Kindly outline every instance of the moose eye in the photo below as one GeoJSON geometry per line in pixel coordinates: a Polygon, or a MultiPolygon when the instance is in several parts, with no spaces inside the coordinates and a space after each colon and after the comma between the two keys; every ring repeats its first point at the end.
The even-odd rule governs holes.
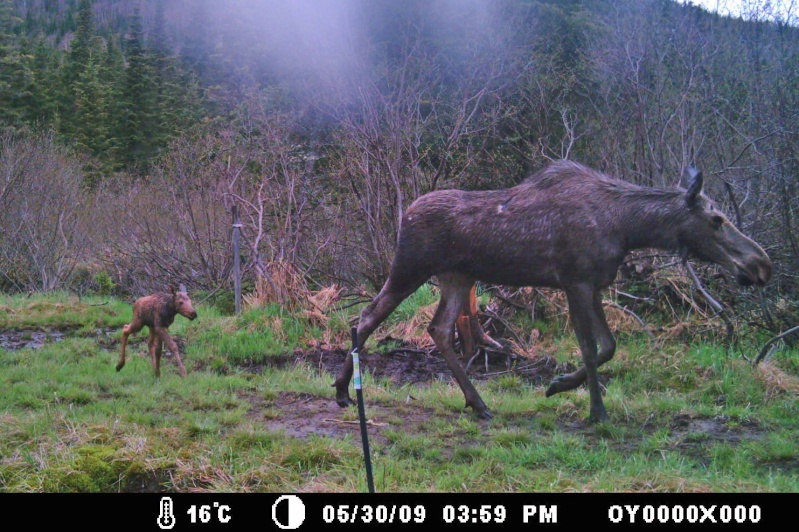
{"type": "Polygon", "coordinates": [[[724,222],[724,218],[722,216],[718,215],[714,215],[712,218],[712,223],[714,227],[718,229],[722,226],[724,222]]]}

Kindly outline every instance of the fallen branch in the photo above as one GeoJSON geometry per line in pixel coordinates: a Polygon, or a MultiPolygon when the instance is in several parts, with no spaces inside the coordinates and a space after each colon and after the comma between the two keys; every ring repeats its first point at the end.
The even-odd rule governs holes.
{"type": "Polygon", "coordinates": [[[799,331],[799,326],[796,326],[770,339],[763,347],[758,355],[752,364],[757,365],[761,360],[765,358],[773,352],[773,349],[769,350],[770,346],[783,338],[799,331]]]}
{"type": "Polygon", "coordinates": [[[652,298],[636,296],[625,292],[614,288],[613,291],[616,293],[625,297],[641,301],[652,301],[652,298]]]}
{"type": "Polygon", "coordinates": [[[693,268],[685,257],[682,262],[690,274],[695,286],[709,304],[717,311],[717,315],[721,317],[726,324],[727,332],[727,344],[728,348],[731,346],[734,332],[734,328],[727,309],[709,294],[700,281],[693,268]]]}
{"type": "Polygon", "coordinates": [[[388,354],[392,356],[402,356],[413,355],[415,356],[420,355],[431,356],[435,348],[430,348],[426,349],[422,348],[398,347],[390,350],[388,354]]]}
{"type": "Polygon", "coordinates": [[[489,373],[484,374],[483,377],[492,377],[507,374],[528,373],[538,369],[549,364],[553,360],[549,357],[543,357],[538,360],[529,364],[522,366],[518,366],[508,370],[489,373]]]}
{"type": "Polygon", "coordinates": [[[506,327],[507,331],[511,333],[521,347],[527,345],[516,333],[513,329],[508,322],[499,316],[494,312],[490,310],[486,310],[483,314],[487,315],[496,320],[506,327]]]}
{"type": "Polygon", "coordinates": [[[611,302],[606,302],[605,304],[611,307],[622,311],[630,315],[640,324],[642,328],[648,335],[652,339],[654,339],[654,335],[647,329],[646,324],[639,316],[632,311],[626,307],[623,307],[615,303],[611,302]]]}
{"type": "MultiPolygon", "coordinates": [[[[349,421],[332,419],[326,419],[322,420],[326,423],[345,424],[360,424],[359,420],[353,420],[349,421]]],[[[383,427],[389,425],[386,423],[378,423],[371,420],[366,420],[366,424],[377,427],[383,427]]]]}
{"type": "Polygon", "coordinates": [[[499,290],[495,289],[487,288],[487,291],[490,291],[493,297],[495,297],[505,303],[515,308],[529,312],[531,310],[527,306],[516,302],[501,294],[499,290]]]}

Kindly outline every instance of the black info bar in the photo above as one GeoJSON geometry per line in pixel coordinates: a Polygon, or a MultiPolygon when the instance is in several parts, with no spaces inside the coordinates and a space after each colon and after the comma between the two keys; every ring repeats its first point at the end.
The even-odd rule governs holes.
{"type": "Polygon", "coordinates": [[[683,527],[690,529],[710,527],[719,529],[776,527],[780,523],[791,521],[797,494],[739,493],[656,494],[614,493],[471,493],[467,494],[415,493],[311,493],[281,494],[266,493],[56,494],[0,494],[0,503],[8,520],[17,515],[24,518],[26,526],[78,526],[83,530],[106,530],[121,523],[139,530],[315,530],[426,530],[433,526],[437,531],[461,529],[515,529],[524,528],[561,529],[584,525],[602,525],[602,529],[683,527]]]}

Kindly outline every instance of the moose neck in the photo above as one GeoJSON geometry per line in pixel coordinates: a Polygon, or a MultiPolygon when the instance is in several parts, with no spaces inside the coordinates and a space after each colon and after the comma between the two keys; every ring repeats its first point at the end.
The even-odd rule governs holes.
{"type": "Polygon", "coordinates": [[[682,219],[685,214],[684,196],[678,192],[642,188],[634,192],[628,193],[619,199],[618,207],[620,211],[618,218],[620,225],[619,229],[625,237],[626,249],[654,248],[675,251],[679,248],[679,241],[678,237],[682,219]]]}

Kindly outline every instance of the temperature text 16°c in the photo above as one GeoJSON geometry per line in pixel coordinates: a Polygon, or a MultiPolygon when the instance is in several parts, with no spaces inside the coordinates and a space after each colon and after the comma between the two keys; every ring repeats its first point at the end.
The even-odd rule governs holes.
{"type": "Polygon", "coordinates": [[[190,517],[191,524],[201,523],[206,524],[210,522],[215,518],[218,523],[227,524],[231,519],[231,508],[227,505],[221,505],[217,502],[214,502],[213,505],[191,505],[187,513],[190,517]]]}

